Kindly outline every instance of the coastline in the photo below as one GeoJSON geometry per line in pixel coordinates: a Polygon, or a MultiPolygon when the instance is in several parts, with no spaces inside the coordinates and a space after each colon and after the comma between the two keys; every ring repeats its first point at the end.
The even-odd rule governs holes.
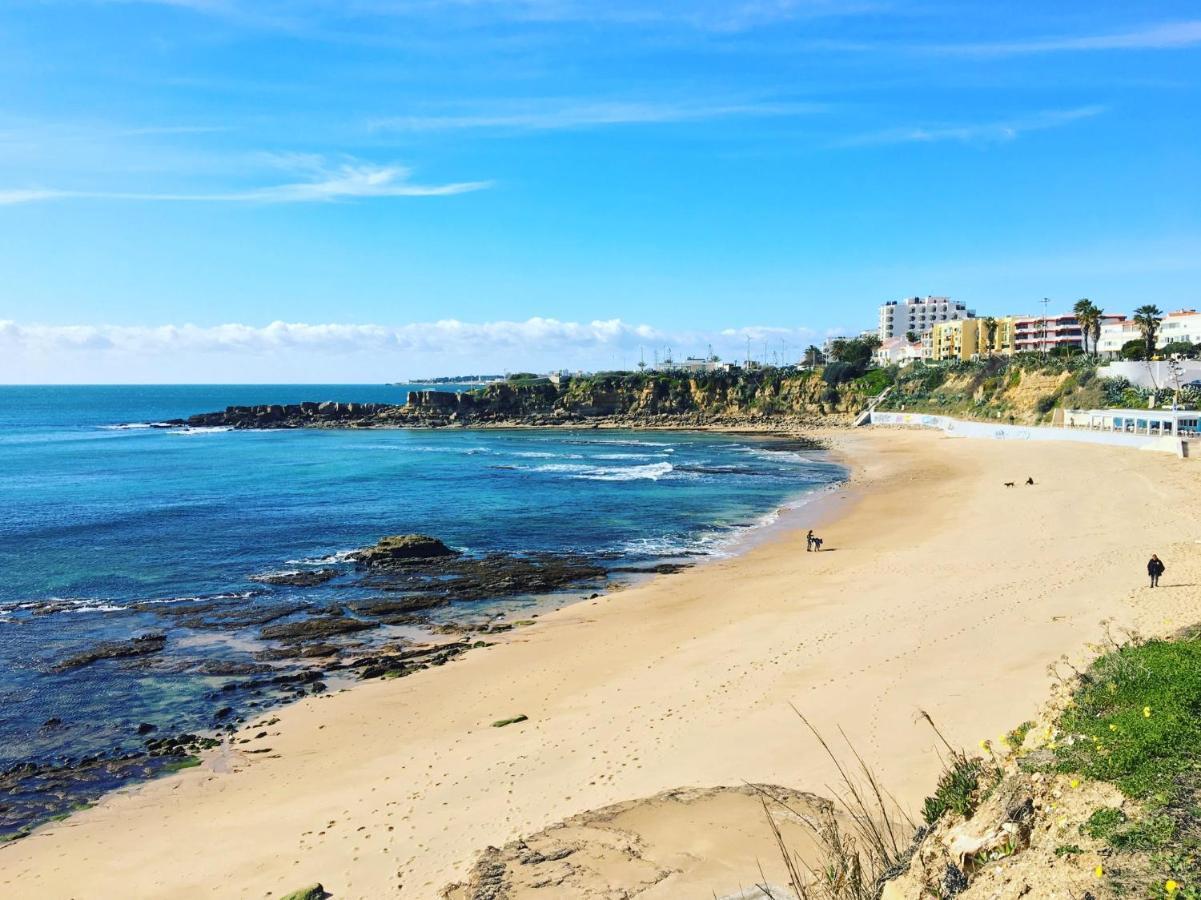
{"type": "MultiPolygon", "coordinates": [[[[83,884],[132,896],[265,896],[319,880],[338,896],[435,896],[442,885],[462,877],[477,851],[582,811],[680,786],[773,782],[822,793],[831,775],[787,707],[793,700],[827,732],[841,724],[904,802],[915,806],[937,766],[930,734],[912,721],[916,703],[928,707],[953,738],[967,744],[1023,719],[1043,695],[1045,665],[1063,652],[1080,653],[1105,616],[1117,615],[1150,631],[1159,619],[1198,613],[1193,585],[1148,599],[1135,588],[1140,547],[1100,527],[1108,499],[1130,532],[1183,546],[1199,532],[1188,502],[1147,504],[1141,492],[1162,478],[1180,501],[1197,497],[1180,461],[1106,449],[996,446],[926,434],[857,434],[827,435],[834,455],[853,462],[852,477],[820,514],[832,553],[806,557],[799,530],[787,527],[741,554],[560,609],[447,667],[276,710],[280,722],[261,740],[255,727],[240,733],[257,753],[223,749],[196,769],[108,797],[95,807],[0,850],[5,884],[19,896],[69,897],[83,884]],[[1048,489],[1005,492],[1000,483],[1029,468],[1048,489]],[[1040,517],[1064,534],[1020,555],[1040,517]],[[1096,481],[1125,474],[1120,498],[1097,497],[1096,481]],[[494,731],[493,719],[526,714],[530,722],[494,731]],[[209,852],[190,861],[170,848],[201,846],[209,852]],[[1075,559],[1079,573],[1047,571],[1075,559]],[[988,561],[997,554],[1010,561],[1011,573],[988,561]],[[1083,551],[1084,535],[1098,540],[1097,550],[1083,551]]],[[[1182,560],[1169,568],[1186,581],[1194,567],[1182,560]]]]}

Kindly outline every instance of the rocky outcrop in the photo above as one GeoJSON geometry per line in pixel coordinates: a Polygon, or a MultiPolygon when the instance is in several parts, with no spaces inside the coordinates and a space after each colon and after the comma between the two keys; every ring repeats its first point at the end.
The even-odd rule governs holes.
{"type": "Polygon", "coordinates": [[[690,376],[676,373],[624,373],[576,378],[557,384],[537,380],[493,383],[468,393],[428,390],[410,392],[404,405],[319,402],[286,405],[234,406],[171,423],[194,427],[271,428],[327,427],[367,428],[393,427],[593,425],[611,427],[783,426],[848,423],[867,401],[866,388],[853,382],[831,388],[818,373],[773,369],[736,373],[714,373],[690,376]]]}
{"type": "Polygon", "coordinates": [[[383,537],[374,545],[351,554],[350,558],[367,567],[387,566],[412,560],[421,560],[460,555],[438,539],[423,534],[409,534],[383,537]]]}
{"type": "Polygon", "coordinates": [[[89,665],[102,660],[135,658],[159,653],[164,649],[166,642],[165,635],[156,633],[141,635],[127,641],[104,642],[62,660],[53,667],[54,672],[63,672],[89,665]]]}

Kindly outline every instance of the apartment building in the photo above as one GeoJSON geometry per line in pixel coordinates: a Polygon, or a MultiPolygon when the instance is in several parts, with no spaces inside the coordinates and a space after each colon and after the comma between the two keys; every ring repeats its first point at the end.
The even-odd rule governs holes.
{"type": "Polygon", "coordinates": [[[925,298],[914,297],[899,301],[890,301],[880,306],[878,336],[882,342],[893,338],[904,337],[911,331],[919,335],[930,330],[936,323],[974,318],[975,312],[967,309],[964,303],[953,301],[949,297],[929,296],[925,298]]]}
{"type": "MultiPolygon", "coordinates": [[[[1171,343],[1201,343],[1201,313],[1193,309],[1182,309],[1167,313],[1163,318],[1157,337],[1156,346],[1161,349],[1171,343]]],[[[1123,346],[1131,340],[1142,340],[1142,334],[1135,320],[1115,316],[1116,321],[1108,321],[1103,324],[1096,351],[1103,356],[1111,358],[1118,356],[1123,346]]]]}
{"type": "MultiPolygon", "coordinates": [[[[1070,348],[1083,349],[1084,337],[1079,321],[1073,313],[1045,316],[1028,316],[1015,318],[1013,324],[1013,352],[1047,352],[1060,348],[1070,348]]],[[[1106,327],[1124,322],[1125,315],[1103,315],[1102,320],[1102,334],[1104,336],[1106,327]]]]}

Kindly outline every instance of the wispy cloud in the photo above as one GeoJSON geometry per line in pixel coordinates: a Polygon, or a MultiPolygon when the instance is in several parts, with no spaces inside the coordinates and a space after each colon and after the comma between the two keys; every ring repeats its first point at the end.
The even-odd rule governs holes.
{"type": "Polygon", "coordinates": [[[722,347],[732,356],[742,349],[748,336],[758,351],[760,342],[769,341],[775,350],[783,340],[793,349],[816,335],[811,329],[756,326],[709,331],[670,331],[617,319],[571,322],[535,317],[522,321],[466,322],[452,319],[392,326],[373,324],[312,324],[277,321],[263,327],[237,323],[206,327],[187,324],[146,327],[102,325],[38,325],[0,319],[0,349],[43,354],[98,351],[135,356],[189,353],[269,354],[293,352],[339,354],[388,352],[445,355],[535,351],[540,354],[625,350],[669,344],[686,353],[688,348],[722,347]]]}
{"type": "Polygon", "coordinates": [[[979,57],[1000,57],[1077,51],[1136,50],[1163,50],[1185,48],[1201,45],[1201,19],[1158,24],[1139,29],[1103,34],[1049,37],[1011,41],[932,45],[921,49],[948,55],[979,57]]]}
{"type": "Polygon", "coordinates": [[[1056,128],[1103,114],[1107,109],[1102,106],[1088,106],[1065,110],[1044,111],[1028,116],[994,122],[931,126],[907,126],[856,135],[837,142],[834,146],[851,147],[912,143],[936,143],[941,142],[982,143],[1012,141],[1025,133],[1056,128]]]}
{"type": "Polygon", "coordinates": [[[369,128],[379,131],[431,131],[475,129],[526,130],[530,131],[559,130],[628,125],[681,123],[720,119],[788,117],[818,113],[828,108],[822,104],[761,102],[731,103],[629,102],[622,101],[570,102],[539,100],[506,105],[494,110],[457,114],[397,116],[377,119],[369,122],[369,128]]]}
{"type": "Polygon", "coordinates": [[[492,186],[488,181],[458,182],[432,185],[412,182],[410,168],[396,165],[380,165],[358,161],[347,161],[331,167],[319,157],[295,157],[306,160],[312,176],[306,180],[235,191],[215,192],[139,192],[42,188],[0,189],[0,205],[7,205],[69,199],[90,199],[157,202],[216,202],[273,204],[286,203],[330,202],[351,199],[446,196],[476,191],[492,186]]]}

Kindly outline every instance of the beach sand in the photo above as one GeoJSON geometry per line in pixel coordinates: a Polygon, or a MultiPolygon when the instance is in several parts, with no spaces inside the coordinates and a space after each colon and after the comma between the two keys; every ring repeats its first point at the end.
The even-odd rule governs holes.
{"type": "MultiPolygon", "coordinates": [[[[271,751],[219,753],[194,770],[109,796],[96,806],[0,850],[0,885],[13,897],[276,897],[318,880],[337,898],[436,897],[444,885],[465,878],[478,852],[590,810],[679,788],[770,783],[828,795],[836,773],[794,713],[792,703],[828,735],[842,728],[902,802],[917,809],[939,771],[936,740],[916,712],[926,708],[949,738],[971,748],[1031,717],[1047,693],[1049,664],[1065,653],[1079,665],[1107,619],[1155,634],[1201,618],[1201,511],[1196,464],[1160,454],[1067,444],[972,441],[925,432],[863,431],[830,434],[834,449],[854,467],[853,481],[823,504],[825,553],[805,553],[803,530],[784,531],[744,554],[560,610],[442,668],[301,702],[281,710],[266,737],[240,746],[271,751]],[[1161,589],[1146,588],[1143,565],[1153,551],[1168,565],[1161,589]],[[529,720],[499,729],[491,722],[520,714],[529,720]]],[[[670,854],[711,864],[663,878],[642,897],[733,896],[760,876],[711,862],[724,848],[707,829],[680,827],[670,854]]],[[[643,810],[640,827],[655,832],[655,811],[675,808],[661,799],[643,810]]],[[[770,880],[781,880],[766,838],[759,854],[770,880]]]]}

